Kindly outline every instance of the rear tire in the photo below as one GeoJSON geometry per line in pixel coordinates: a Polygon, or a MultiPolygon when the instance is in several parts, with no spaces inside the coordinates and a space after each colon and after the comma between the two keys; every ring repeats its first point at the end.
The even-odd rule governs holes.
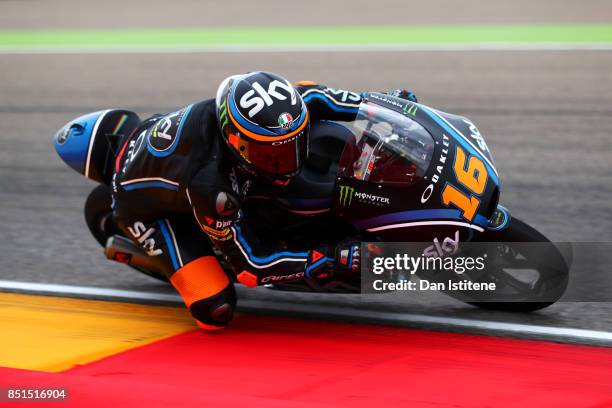
{"type": "Polygon", "coordinates": [[[91,191],[86,200],[84,210],[86,223],[91,233],[99,244],[104,248],[107,240],[110,236],[117,234],[124,235],[112,220],[111,197],[111,190],[107,185],[100,184],[91,191]]]}
{"type": "MultiPolygon", "coordinates": [[[[85,219],[87,225],[91,233],[99,244],[104,248],[108,239],[114,235],[126,236],[124,232],[117,226],[113,219],[111,205],[112,200],[110,187],[106,185],[100,184],[91,191],[86,200],[84,209],[85,219]]],[[[161,281],[168,282],[167,277],[161,273],[159,273],[135,266],[127,265],[139,272],[161,281]]]]}

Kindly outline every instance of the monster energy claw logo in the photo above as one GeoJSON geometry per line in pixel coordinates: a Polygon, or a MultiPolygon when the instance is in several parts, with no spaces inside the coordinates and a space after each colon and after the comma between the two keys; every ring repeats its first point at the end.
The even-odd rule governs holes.
{"type": "Polygon", "coordinates": [[[404,107],[402,108],[404,112],[412,116],[415,116],[418,110],[418,106],[414,104],[410,103],[411,104],[404,105],[404,107]]]}
{"type": "Polygon", "coordinates": [[[219,108],[219,113],[220,127],[223,129],[228,123],[227,110],[226,101],[224,98],[223,101],[220,105],[219,108]]]}
{"type": "Polygon", "coordinates": [[[346,207],[351,205],[352,199],[355,192],[355,190],[353,187],[340,185],[340,189],[339,202],[342,207],[346,207]]]}
{"type": "Polygon", "coordinates": [[[341,207],[347,207],[351,206],[354,197],[358,202],[366,205],[375,206],[382,206],[390,204],[390,198],[369,193],[365,192],[356,192],[353,187],[340,185],[339,203],[341,207]]]}

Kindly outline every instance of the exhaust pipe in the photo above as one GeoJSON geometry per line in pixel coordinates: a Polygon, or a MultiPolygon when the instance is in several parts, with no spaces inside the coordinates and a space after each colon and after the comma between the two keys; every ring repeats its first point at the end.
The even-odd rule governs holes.
{"type": "Polygon", "coordinates": [[[142,249],[126,237],[115,235],[109,237],[106,243],[104,252],[107,259],[111,260],[141,269],[143,269],[163,275],[163,271],[158,266],[154,259],[146,254],[142,249]]]}

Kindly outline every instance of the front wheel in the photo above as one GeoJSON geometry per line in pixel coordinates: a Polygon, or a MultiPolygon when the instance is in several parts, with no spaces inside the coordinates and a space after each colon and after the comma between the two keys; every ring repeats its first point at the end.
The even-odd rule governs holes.
{"type": "Polygon", "coordinates": [[[558,301],[565,292],[569,278],[569,261],[571,254],[564,257],[559,248],[538,231],[516,218],[512,218],[508,227],[500,231],[486,231],[478,238],[479,242],[487,243],[485,247],[488,260],[486,276],[480,276],[479,279],[494,281],[499,289],[494,296],[503,301],[474,301],[469,303],[484,309],[520,312],[530,312],[544,308],[558,301]]]}

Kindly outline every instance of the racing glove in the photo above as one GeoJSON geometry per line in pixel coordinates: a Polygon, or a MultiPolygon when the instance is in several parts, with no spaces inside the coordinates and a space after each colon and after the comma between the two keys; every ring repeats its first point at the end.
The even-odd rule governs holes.
{"type": "Polygon", "coordinates": [[[416,96],[413,92],[403,89],[395,89],[397,90],[389,91],[387,94],[391,96],[397,97],[408,100],[412,102],[418,103],[418,100],[416,96]]]}
{"type": "Polygon", "coordinates": [[[336,277],[359,272],[361,265],[361,242],[354,240],[345,240],[335,247],[321,246],[313,250],[309,251],[305,277],[318,280],[336,277]]]}

